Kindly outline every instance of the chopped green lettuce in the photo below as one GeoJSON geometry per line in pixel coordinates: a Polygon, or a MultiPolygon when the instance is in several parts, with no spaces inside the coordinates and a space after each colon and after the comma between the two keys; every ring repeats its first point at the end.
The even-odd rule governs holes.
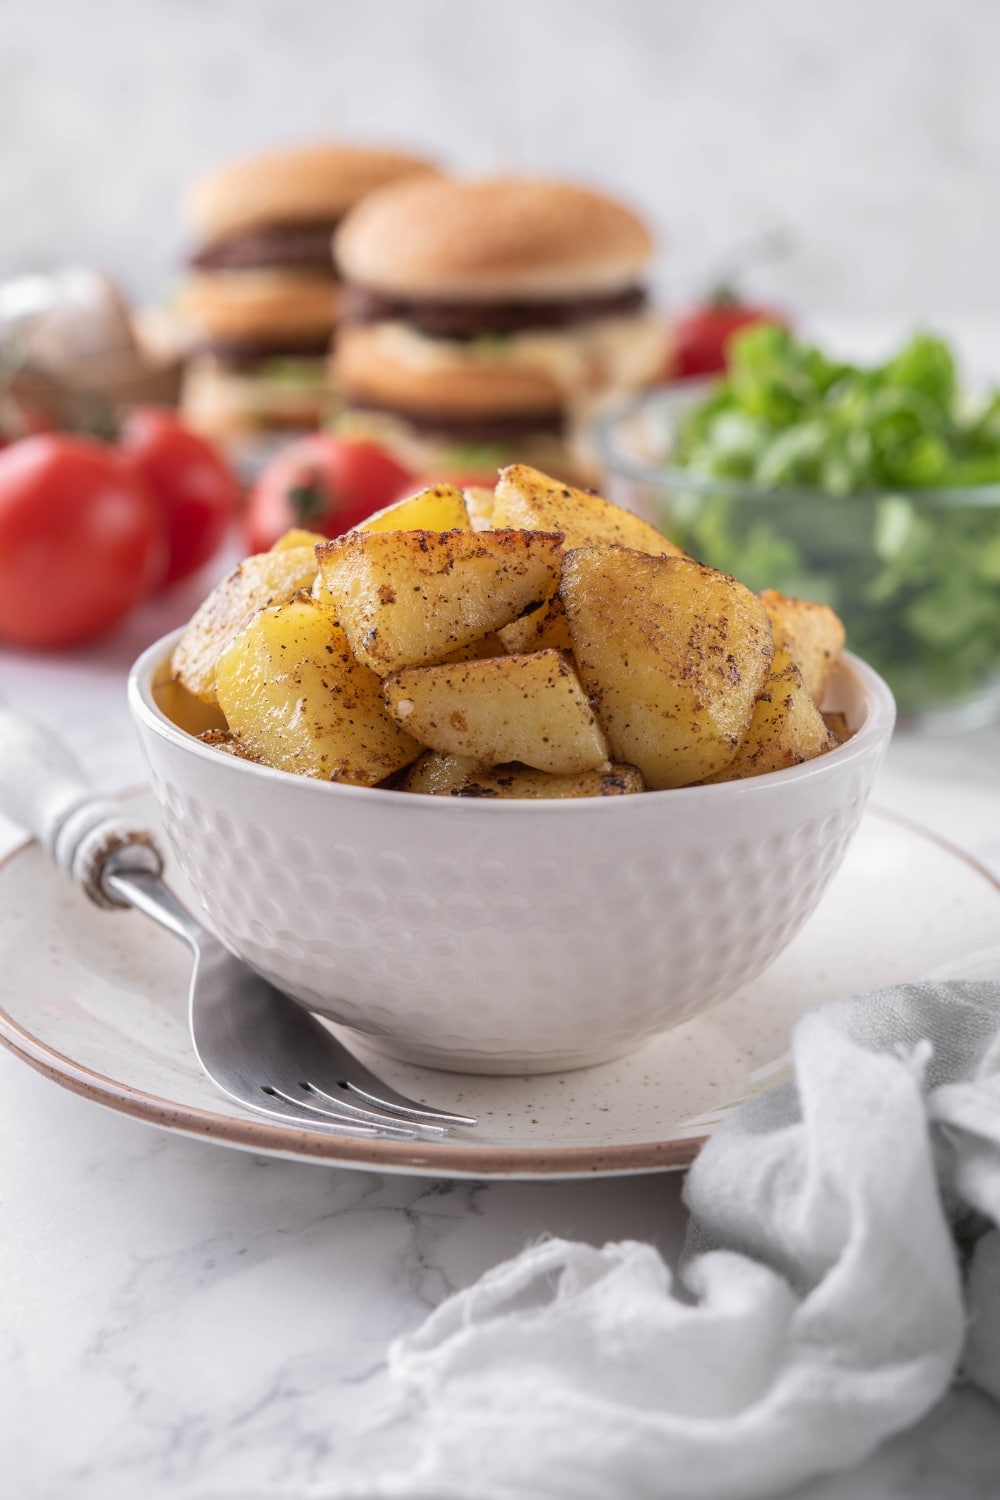
{"type": "Polygon", "coordinates": [[[880,366],[864,367],[839,361],[772,324],[741,331],[730,344],[730,373],[681,418],[674,446],[677,465],[719,483],[697,490],[670,487],[663,495],[662,524],[685,549],[758,589],[768,586],[831,603],[845,620],[849,644],[887,676],[905,713],[957,703],[1000,681],[1000,390],[974,406],[962,394],[954,355],[944,339],[921,331],[880,366]],[[735,478],[764,493],[755,494],[725,485],[735,478]]]}

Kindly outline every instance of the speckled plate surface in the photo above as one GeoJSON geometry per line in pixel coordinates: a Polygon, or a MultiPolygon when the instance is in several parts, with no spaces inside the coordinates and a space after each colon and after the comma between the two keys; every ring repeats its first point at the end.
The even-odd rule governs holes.
{"type": "MultiPolygon", "coordinates": [[[[344,1166],[447,1177],[555,1179],[684,1168],[728,1109],[784,1072],[787,1042],[796,1018],[806,1009],[830,998],[945,970],[957,978],[967,957],[995,945],[1000,925],[1000,883],[962,852],[886,813],[869,812],[823,902],[793,944],[761,979],[710,1012],[615,1063],[563,1075],[487,1078],[420,1070],[368,1054],[369,1065],[408,1094],[478,1115],[480,1127],[437,1143],[379,1142],[308,1133],[270,1122],[221,1096],[200,1072],[190,1046],[186,1023],[187,954],[181,945],[135,913],[101,913],[59,875],[36,846],[24,846],[0,866],[0,1038],[18,1055],[59,1083],[100,1103],[164,1128],[253,1151],[344,1166]]],[[[136,809],[158,827],[153,799],[142,798],[136,809]]],[[[176,870],[169,876],[187,898],[176,870]]]]}

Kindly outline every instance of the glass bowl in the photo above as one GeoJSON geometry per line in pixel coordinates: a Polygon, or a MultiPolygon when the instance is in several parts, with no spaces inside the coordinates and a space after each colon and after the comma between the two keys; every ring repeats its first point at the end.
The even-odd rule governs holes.
{"type": "Polygon", "coordinates": [[[728,572],[755,590],[771,587],[790,595],[830,604],[844,621],[849,649],[873,665],[893,688],[902,723],[943,730],[974,727],[1000,718],[1000,485],[833,495],[805,488],[765,488],[748,482],[698,474],[675,465],[670,458],[677,425],[686,408],[703,396],[710,383],[698,380],[651,392],[603,418],[596,431],[597,450],[606,472],[609,497],[638,511],[699,560],[728,572]]]}

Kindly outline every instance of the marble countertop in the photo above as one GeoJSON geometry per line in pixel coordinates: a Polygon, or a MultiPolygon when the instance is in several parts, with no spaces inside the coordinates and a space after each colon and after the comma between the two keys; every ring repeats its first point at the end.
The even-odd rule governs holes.
{"type": "MultiPolygon", "coordinates": [[[[471,1183],[392,1177],[263,1158],[158,1131],[63,1091],[6,1052],[0,1052],[0,1300],[0,1454],[5,1492],[22,1500],[291,1497],[322,1481],[334,1456],[378,1406],[385,1384],[384,1357],[390,1339],[416,1325],[443,1297],[543,1232],[589,1240],[645,1238],[675,1257],[685,1231],[679,1177],[667,1175],[555,1184],[471,1183]]],[[[0,654],[0,690],[11,704],[70,735],[93,778],[109,789],[144,780],[122,693],[124,669],[140,645],[188,614],[203,580],[156,608],[139,614],[116,640],[76,661],[0,654]]],[[[996,1496],[1000,1459],[1000,1412],[982,1397],[958,1389],[919,1428],[889,1444],[859,1469],[797,1490],[797,1500],[983,1500],[996,1496]]],[[[954,739],[896,738],[874,799],[932,828],[1000,870],[1000,725],[954,739]]],[[[13,825],[0,823],[0,855],[18,842],[13,825]]]]}

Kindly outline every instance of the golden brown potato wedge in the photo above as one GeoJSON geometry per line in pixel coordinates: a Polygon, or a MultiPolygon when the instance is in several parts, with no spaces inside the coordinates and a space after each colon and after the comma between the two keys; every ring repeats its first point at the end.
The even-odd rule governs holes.
{"type": "Polygon", "coordinates": [[[613,765],[607,771],[590,771],[574,775],[556,776],[518,764],[484,767],[466,758],[440,755],[433,751],[428,751],[394,783],[395,789],[438,796],[510,799],[555,799],[628,795],[643,792],[644,782],[636,767],[613,765]]]}
{"type": "Polygon", "coordinates": [[[571,775],[608,766],[608,744],[568,658],[560,652],[548,651],[529,655],[404,670],[385,682],[385,698],[391,714],[422,744],[441,753],[468,757],[484,765],[515,761],[555,775],[571,775]]]}
{"type": "Polygon", "coordinates": [[[422,490],[375,513],[354,529],[363,532],[375,532],[405,530],[423,530],[443,532],[453,530],[471,530],[470,519],[462,492],[450,485],[442,483],[422,490]]]}
{"type": "Polygon", "coordinates": [[[292,528],[281,536],[270,548],[271,553],[305,547],[314,548],[316,544],[327,540],[327,535],[300,528],[292,528]]]}
{"type": "Polygon", "coordinates": [[[250,751],[246,744],[229,730],[212,729],[202,732],[198,737],[201,742],[223,753],[258,764],[259,760],[250,751]]]}
{"type": "Polygon", "coordinates": [[[262,610],[223,652],[217,667],[218,700],[242,752],[269,766],[315,778],[372,786],[417,757],[420,748],[385,710],[379,678],[356,662],[331,609],[303,594],[289,604],[262,610]]]}
{"type": "Polygon", "coordinates": [[[440,662],[532,609],[551,594],[558,579],[560,536],[522,531],[415,531],[353,532],[316,549],[325,589],[357,659],[384,677],[407,666],[440,662]]]}
{"type": "Polygon", "coordinates": [[[436,484],[387,508],[335,541],[295,528],[223,581],[193,618],[155,688],[169,717],[221,750],[307,774],[444,796],[547,797],[610,795],[753,776],[800,762],[850,737],[843,714],[818,711],[845,634],[832,610],[768,590],[755,597],[736,581],[694,562],[640,517],[522,464],[503,470],[496,491],[436,484]]]}
{"type": "Polygon", "coordinates": [[[494,529],[495,524],[493,518],[494,492],[492,487],[478,485],[465,487],[463,493],[472,529],[478,531],[494,529]]]}
{"type": "Polygon", "coordinates": [[[603,545],[625,547],[651,555],[686,556],[683,551],[640,517],[615,505],[598,495],[563,484],[525,465],[512,465],[502,470],[496,487],[493,512],[493,525],[563,533],[565,549],[603,545]]]}
{"type": "Polygon", "coordinates": [[[507,654],[499,632],[490,634],[474,641],[460,648],[443,659],[444,663],[486,659],[507,654]]]}
{"type": "Polygon", "coordinates": [[[841,620],[829,606],[788,597],[773,589],[761,591],[760,597],[771,621],[775,645],[788,651],[798,667],[814,703],[821,706],[830,676],[844,647],[845,633],[841,620]]]}
{"type": "Polygon", "coordinates": [[[521,765],[499,766],[480,770],[457,795],[537,799],[573,799],[589,797],[604,797],[637,794],[646,789],[641,774],[636,767],[611,764],[607,770],[595,770],[572,775],[552,775],[521,765]]]}
{"type": "Polygon", "coordinates": [[[579,675],[609,740],[614,760],[637,765],[650,789],[684,786],[713,775],[734,760],[771,666],[773,647],[770,623],[759,599],[736,580],[684,558],[647,556],[630,550],[602,547],[571,550],[564,557],[560,593],[566,608],[579,675]]]}
{"type": "Polygon", "coordinates": [[[414,793],[441,796],[456,793],[471,780],[489,770],[469,757],[443,754],[426,749],[416,760],[391,782],[392,789],[414,793]]]}
{"type": "Polygon", "coordinates": [[[216,587],[200,607],[185,630],[173,654],[172,673],[187,690],[206,703],[216,703],[216,664],[221,653],[262,608],[285,603],[312,586],[317,574],[316,556],[312,546],[293,546],[278,550],[250,556],[216,587]]]}
{"type": "Polygon", "coordinates": [[[502,650],[514,655],[550,649],[572,652],[572,643],[564,606],[558,594],[554,595],[539,608],[502,627],[497,634],[502,650]]]}
{"type": "Polygon", "coordinates": [[[721,771],[705,779],[705,783],[716,783],[753,777],[798,765],[836,747],[840,742],[834,733],[829,729],[807,689],[798,666],[786,650],[777,650],[772,669],[757,701],[745,736],[734,760],[721,771]]]}

